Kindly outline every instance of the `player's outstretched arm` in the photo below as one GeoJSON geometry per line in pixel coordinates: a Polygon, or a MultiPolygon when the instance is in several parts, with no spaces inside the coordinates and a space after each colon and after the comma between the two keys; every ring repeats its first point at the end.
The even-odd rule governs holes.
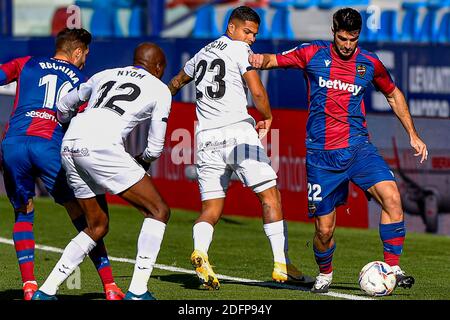
{"type": "Polygon", "coordinates": [[[278,67],[278,63],[275,54],[250,54],[249,57],[249,62],[254,68],[259,69],[271,69],[276,68],[278,67]]]}
{"type": "Polygon", "coordinates": [[[267,93],[262,83],[258,74],[255,70],[251,70],[246,72],[243,76],[252,95],[253,100],[256,108],[262,116],[264,120],[257,122],[256,129],[259,133],[259,138],[261,139],[267,134],[270,129],[272,121],[272,117],[271,110],[267,93]]]}
{"type": "Polygon", "coordinates": [[[181,88],[193,80],[190,76],[185,73],[184,69],[182,69],[176,76],[172,78],[168,85],[170,91],[173,97],[174,96],[175,96],[181,88]]]}
{"type": "Polygon", "coordinates": [[[83,105],[90,98],[92,91],[90,80],[89,82],[81,84],[79,87],[71,91],[60,100],[56,103],[57,109],[57,118],[59,122],[64,123],[69,122],[72,117],[75,116],[78,111],[79,107],[83,105]]]}
{"type": "Polygon", "coordinates": [[[421,140],[416,130],[410,113],[407,105],[406,100],[401,90],[396,87],[392,93],[385,95],[389,104],[407,132],[410,138],[410,144],[416,150],[415,156],[421,156],[420,164],[427,159],[428,155],[427,147],[425,143],[421,140]]]}

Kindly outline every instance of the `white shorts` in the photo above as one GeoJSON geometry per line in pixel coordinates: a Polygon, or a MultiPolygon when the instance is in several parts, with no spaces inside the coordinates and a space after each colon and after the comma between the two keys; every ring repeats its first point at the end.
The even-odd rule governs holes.
{"type": "Polygon", "coordinates": [[[245,186],[252,188],[255,193],[259,193],[276,185],[277,175],[270,165],[270,161],[258,137],[258,134],[251,123],[243,121],[224,127],[200,131],[196,134],[197,144],[197,172],[201,197],[202,201],[219,198],[224,198],[227,190],[232,173],[234,172],[245,186]]]}
{"type": "Polygon", "coordinates": [[[144,169],[138,164],[130,154],[126,152],[123,146],[119,144],[109,146],[107,149],[104,147],[91,146],[82,140],[63,140],[61,151],[62,160],[62,164],[66,172],[68,183],[74,191],[76,197],[81,199],[90,198],[108,192],[112,194],[117,194],[122,192],[129,188],[138,182],[144,177],[145,173],[144,169]]]}

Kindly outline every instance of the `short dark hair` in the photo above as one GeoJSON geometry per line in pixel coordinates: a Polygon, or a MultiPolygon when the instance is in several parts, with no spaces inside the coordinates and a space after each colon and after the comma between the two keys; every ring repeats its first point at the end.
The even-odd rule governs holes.
{"type": "Polygon", "coordinates": [[[228,22],[230,22],[234,19],[236,19],[240,20],[244,22],[247,21],[251,21],[256,23],[259,25],[261,21],[259,15],[251,8],[247,6],[241,6],[239,7],[234,9],[231,14],[228,22]]]}
{"type": "Polygon", "coordinates": [[[74,29],[65,28],[58,33],[56,37],[56,51],[62,51],[68,54],[72,53],[75,49],[79,48],[83,48],[87,49],[92,40],[92,35],[86,30],[82,28],[72,28],[74,29]]]}
{"type": "Polygon", "coordinates": [[[356,10],[352,8],[342,8],[335,12],[333,16],[333,32],[344,31],[351,32],[356,31],[360,31],[362,26],[362,21],[361,14],[356,10]]]}

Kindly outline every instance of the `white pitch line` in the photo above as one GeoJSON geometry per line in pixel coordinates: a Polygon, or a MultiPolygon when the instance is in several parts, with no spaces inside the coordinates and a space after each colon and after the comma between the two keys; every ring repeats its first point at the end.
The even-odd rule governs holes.
{"type": "MultiPolygon", "coordinates": [[[[304,291],[310,291],[304,288],[298,287],[293,285],[281,284],[275,282],[271,282],[241,278],[217,274],[218,278],[231,281],[243,283],[251,283],[260,286],[267,287],[271,287],[295,290],[304,291]]],[[[340,293],[334,292],[329,292],[327,293],[323,293],[322,295],[351,300],[376,300],[371,298],[354,295],[340,293]]],[[[154,267],[158,269],[174,272],[190,274],[195,274],[194,270],[176,267],[160,264],[155,264],[154,267]]],[[[63,249],[49,246],[36,244],[35,247],[36,249],[49,252],[59,253],[63,253],[63,249]]],[[[109,256],[108,258],[112,261],[135,264],[135,260],[126,258],[122,258],[114,257],[109,256]]],[[[0,237],[0,243],[14,245],[14,240],[0,237]]]]}

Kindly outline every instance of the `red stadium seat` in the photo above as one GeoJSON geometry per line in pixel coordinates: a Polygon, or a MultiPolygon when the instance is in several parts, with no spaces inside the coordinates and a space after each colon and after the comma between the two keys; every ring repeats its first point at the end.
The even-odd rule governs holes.
{"type": "Polygon", "coordinates": [[[55,10],[52,20],[51,29],[51,35],[55,37],[58,33],[60,31],[66,27],[67,20],[69,16],[67,13],[67,7],[60,7],[55,10]]]}

